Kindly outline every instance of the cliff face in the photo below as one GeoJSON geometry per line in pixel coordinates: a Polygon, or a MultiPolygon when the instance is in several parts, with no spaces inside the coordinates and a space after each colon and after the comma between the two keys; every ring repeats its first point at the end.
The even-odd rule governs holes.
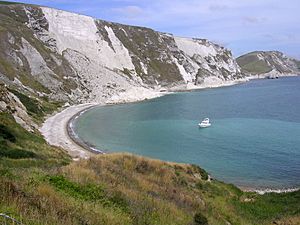
{"type": "Polygon", "coordinates": [[[286,56],[282,53],[277,51],[255,51],[257,52],[252,52],[241,56],[237,58],[237,62],[245,73],[249,73],[253,75],[269,76],[300,75],[300,61],[286,56]]]}
{"type": "Polygon", "coordinates": [[[57,100],[70,101],[75,103],[92,101],[103,102],[129,90],[137,88],[142,90],[155,88],[157,90],[179,85],[191,84],[202,85],[241,78],[242,74],[230,51],[207,40],[175,37],[170,34],[162,33],[146,28],[123,25],[99,20],[86,16],[49,8],[20,4],[22,5],[0,5],[0,79],[9,85],[13,85],[30,93],[36,93],[40,96],[46,95],[57,100]]]}

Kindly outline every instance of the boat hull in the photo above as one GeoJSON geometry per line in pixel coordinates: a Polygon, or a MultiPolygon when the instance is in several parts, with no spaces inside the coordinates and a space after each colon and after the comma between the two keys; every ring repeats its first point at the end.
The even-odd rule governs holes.
{"type": "Polygon", "coordinates": [[[206,128],[211,126],[211,124],[199,124],[197,125],[201,128],[206,128]]]}

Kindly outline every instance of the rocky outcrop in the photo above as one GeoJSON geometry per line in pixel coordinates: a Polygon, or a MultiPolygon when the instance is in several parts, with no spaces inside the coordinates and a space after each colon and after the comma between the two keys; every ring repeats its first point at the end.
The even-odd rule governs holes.
{"type": "Polygon", "coordinates": [[[37,128],[37,125],[32,121],[31,117],[27,114],[27,110],[26,108],[19,99],[18,97],[8,90],[6,85],[2,83],[0,83],[0,112],[3,112],[11,114],[14,118],[17,123],[27,130],[32,132],[33,131],[37,128]]]}
{"type": "Polygon", "coordinates": [[[204,39],[197,39],[176,37],[170,34],[162,33],[147,28],[130,26],[98,20],[91,17],[76,14],[50,8],[20,4],[18,5],[0,5],[0,79],[7,84],[16,86],[39,96],[48,96],[53,99],[74,103],[89,102],[105,102],[110,99],[115,99],[127,92],[135,93],[139,90],[146,90],[156,92],[162,89],[178,86],[195,85],[199,86],[235,80],[243,77],[239,67],[232,56],[231,52],[227,49],[204,39]]]}
{"type": "Polygon", "coordinates": [[[252,75],[258,75],[262,77],[270,77],[270,78],[274,77],[290,75],[300,75],[300,61],[292,58],[288,57],[282,53],[277,51],[255,51],[257,52],[252,52],[241,56],[237,58],[237,62],[245,73],[248,73],[252,75]]]}

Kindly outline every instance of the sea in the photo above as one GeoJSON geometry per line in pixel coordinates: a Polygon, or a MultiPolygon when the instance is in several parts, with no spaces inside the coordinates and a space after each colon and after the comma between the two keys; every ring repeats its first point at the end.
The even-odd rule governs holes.
{"type": "Polygon", "coordinates": [[[80,139],[91,146],[108,153],[117,152],[126,152],[167,161],[195,164],[205,169],[213,178],[245,188],[256,189],[283,189],[300,187],[300,77],[286,77],[278,79],[268,79],[254,80],[234,86],[175,93],[151,100],[135,103],[96,107],[82,114],[75,122],[74,130],[80,139]],[[199,128],[198,124],[204,117],[209,117],[212,125],[208,128],[199,128]]]}

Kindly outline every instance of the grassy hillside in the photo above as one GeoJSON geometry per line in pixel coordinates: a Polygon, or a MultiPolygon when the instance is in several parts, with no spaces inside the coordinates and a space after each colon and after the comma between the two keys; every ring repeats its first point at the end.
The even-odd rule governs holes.
{"type": "Polygon", "coordinates": [[[253,52],[244,55],[237,58],[237,62],[242,69],[243,71],[254,74],[261,74],[269,72],[272,70],[272,66],[271,68],[265,61],[260,60],[257,56],[258,53],[259,55],[259,52],[253,52]]]}
{"type": "Polygon", "coordinates": [[[16,2],[4,1],[0,1],[0,4],[7,5],[17,4],[21,4],[22,3],[16,2]]]}
{"type": "Polygon", "coordinates": [[[299,69],[300,61],[289,57],[278,51],[255,51],[241,56],[236,59],[237,62],[242,69],[246,73],[255,74],[261,75],[269,72],[273,70],[280,74],[299,74],[300,70],[299,69]]]}
{"type": "Polygon", "coordinates": [[[112,224],[181,224],[271,224],[275,221],[279,224],[300,224],[300,192],[285,194],[269,194],[261,196],[254,193],[244,193],[236,187],[214,180],[208,181],[207,173],[196,165],[178,164],[149,159],[127,154],[116,154],[100,155],[91,159],[72,162],[63,150],[46,144],[42,137],[37,133],[28,132],[18,125],[10,114],[0,113],[0,120],[0,194],[0,213],[8,214],[26,224],[112,224]]]}

